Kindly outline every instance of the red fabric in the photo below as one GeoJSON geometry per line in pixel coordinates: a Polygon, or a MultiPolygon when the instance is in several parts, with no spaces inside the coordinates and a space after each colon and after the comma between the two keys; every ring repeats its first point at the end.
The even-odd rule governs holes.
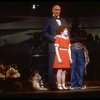
{"type": "MultiPolygon", "coordinates": [[[[59,63],[58,62],[57,56],[55,56],[53,68],[70,68],[70,62],[68,52],[68,50],[59,50],[60,56],[62,60],[62,63],[61,64],[59,63]]],[[[55,44],[59,44],[59,48],[68,49],[68,47],[70,43],[70,39],[68,38],[69,39],[65,39],[58,37],[56,37],[55,42],[55,44]]]]}

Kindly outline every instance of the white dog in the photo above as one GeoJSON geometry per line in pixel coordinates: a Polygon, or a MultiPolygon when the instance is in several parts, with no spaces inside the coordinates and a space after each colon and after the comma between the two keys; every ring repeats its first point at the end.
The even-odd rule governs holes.
{"type": "Polygon", "coordinates": [[[33,77],[32,75],[31,78],[30,82],[32,83],[32,87],[36,90],[47,90],[47,88],[44,88],[43,84],[42,83],[41,77],[38,72],[35,72],[33,77]]]}

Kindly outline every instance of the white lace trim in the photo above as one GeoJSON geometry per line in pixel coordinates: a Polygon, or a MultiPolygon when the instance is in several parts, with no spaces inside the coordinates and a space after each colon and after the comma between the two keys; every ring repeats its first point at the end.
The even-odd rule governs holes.
{"type": "Polygon", "coordinates": [[[54,44],[55,47],[60,45],[58,44],[54,44]]]}

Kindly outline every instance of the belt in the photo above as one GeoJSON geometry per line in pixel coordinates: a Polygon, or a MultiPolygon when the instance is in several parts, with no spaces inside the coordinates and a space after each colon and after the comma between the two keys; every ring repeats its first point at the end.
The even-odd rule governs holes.
{"type": "Polygon", "coordinates": [[[63,50],[67,51],[68,49],[63,48],[59,48],[59,50],[63,50]]]}

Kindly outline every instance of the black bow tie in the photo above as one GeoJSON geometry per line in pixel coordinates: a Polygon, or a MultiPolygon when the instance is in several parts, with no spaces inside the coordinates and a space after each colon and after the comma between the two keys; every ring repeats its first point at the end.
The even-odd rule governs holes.
{"type": "Polygon", "coordinates": [[[58,19],[60,20],[60,18],[55,18],[58,19]]]}
{"type": "Polygon", "coordinates": [[[61,19],[59,17],[55,17],[55,19],[61,19]]]}

